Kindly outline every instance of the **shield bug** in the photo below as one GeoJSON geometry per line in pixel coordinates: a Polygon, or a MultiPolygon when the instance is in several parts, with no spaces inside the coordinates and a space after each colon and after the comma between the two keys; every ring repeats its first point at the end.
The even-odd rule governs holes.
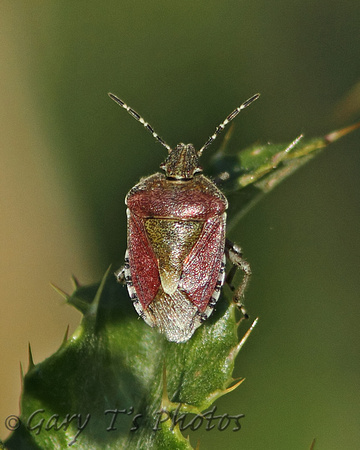
{"type": "Polygon", "coordinates": [[[197,152],[192,144],[181,143],[172,149],[138,113],[113,94],[109,93],[110,98],[123,108],[146,128],[168,151],[168,156],[160,168],[166,173],[158,173],[142,179],[129,192],[126,197],[128,229],[125,265],[115,273],[119,282],[126,282],[129,294],[136,310],[148,325],[156,327],[172,342],[181,343],[190,339],[194,332],[211,314],[219,297],[221,288],[225,280],[225,265],[226,256],[233,265],[226,279],[230,284],[237,268],[241,269],[244,274],[241,284],[234,290],[234,300],[246,317],[247,315],[241,301],[251,274],[250,264],[243,259],[241,249],[225,238],[227,199],[211,180],[202,175],[199,163],[199,158],[205,149],[212,143],[225,127],[241,111],[258,98],[259,94],[254,95],[237,108],[216,128],[214,133],[197,152]]]}

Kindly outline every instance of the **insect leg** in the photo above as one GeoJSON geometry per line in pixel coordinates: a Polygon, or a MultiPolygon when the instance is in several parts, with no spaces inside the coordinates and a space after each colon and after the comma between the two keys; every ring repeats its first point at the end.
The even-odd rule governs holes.
{"type": "Polygon", "coordinates": [[[227,257],[233,265],[233,266],[227,276],[226,281],[229,285],[230,289],[234,291],[234,301],[238,307],[241,311],[245,318],[249,317],[246,311],[245,307],[242,302],[244,296],[245,290],[247,286],[251,276],[251,271],[250,264],[243,258],[241,248],[231,242],[230,240],[226,239],[225,248],[225,252],[227,257]],[[237,269],[241,269],[243,272],[243,278],[239,286],[236,288],[231,284],[235,275],[237,269]]]}
{"type": "Polygon", "coordinates": [[[114,274],[118,282],[124,284],[125,282],[125,266],[123,266],[118,269],[118,270],[114,272],[114,274]]]}

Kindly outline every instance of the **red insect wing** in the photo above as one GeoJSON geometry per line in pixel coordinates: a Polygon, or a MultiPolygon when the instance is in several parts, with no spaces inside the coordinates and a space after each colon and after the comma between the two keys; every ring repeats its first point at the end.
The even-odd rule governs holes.
{"type": "Polygon", "coordinates": [[[160,284],[159,272],[157,262],[155,256],[147,238],[142,219],[139,218],[130,212],[128,216],[128,238],[129,260],[131,271],[132,282],[140,302],[145,310],[152,301],[158,292],[160,284]]]}
{"type": "Polygon", "coordinates": [[[179,286],[181,290],[185,291],[188,297],[194,305],[196,305],[201,313],[205,310],[214,291],[219,274],[224,253],[225,237],[225,213],[224,215],[212,218],[205,222],[200,238],[190,253],[183,267],[182,277],[179,286]]]}

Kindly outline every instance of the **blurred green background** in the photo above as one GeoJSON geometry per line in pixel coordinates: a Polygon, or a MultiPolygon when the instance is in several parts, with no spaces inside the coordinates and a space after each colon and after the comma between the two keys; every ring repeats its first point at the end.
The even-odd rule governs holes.
{"type": "MultiPolygon", "coordinates": [[[[201,146],[221,120],[244,100],[259,91],[262,98],[238,117],[230,147],[235,150],[257,141],[289,142],[302,132],[307,136],[318,136],[360,119],[360,4],[357,0],[235,1],[105,1],[2,1],[0,20],[0,58],[1,242],[0,391],[0,437],[8,435],[3,421],[10,414],[17,414],[20,391],[19,360],[27,366],[27,341],[32,344],[35,363],[57,350],[68,322],[73,332],[80,318],[49,286],[49,280],[71,293],[70,274],[75,273],[84,284],[98,280],[111,262],[116,268],[122,261],[126,243],[124,196],[140,177],[155,172],[165,156],[164,149],[105,94],[112,90],[145,117],[171,146],[181,141],[201,146]]],[[[316,450],[360,448],[359,337],[359,241],[360,134],[359,130],[335,144],[263,200],[231,233],[231,239],[241,244],[254,273],[246,301],[250,315],[261,320],[241,353],[234,375],[246,377],[246,382],[229,396],[217,401],[218,413],[245,414],[240,432],[200,430],[192,434],[193,445],[200,438],[201,448],[258,449],[308,449],[314,436],[317,440],[316,450]]]]}

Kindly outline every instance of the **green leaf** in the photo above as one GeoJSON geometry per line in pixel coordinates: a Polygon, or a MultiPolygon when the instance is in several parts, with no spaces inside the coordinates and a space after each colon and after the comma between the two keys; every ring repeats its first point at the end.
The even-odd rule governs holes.
{"type": "MultiPolygon", "coordinates": [[[[5,443],[8,449],[38,449],[67,448],[96,449],[117,448],[192,449],[190,442],[181,433],[194,417],[206,423],[210,408],[216,399],[237,387],[244,380],[233,380],[232,374],[236,357],[256,323],[237,319],[238,312],[231,298],[230,288],[225,287],[213,315],[200,327],[189,341],[182,344],[171,343],[137,317],[125,289],[108,270],[100,284],[81,286],[74,278],[75,290],[71,296],[56,288],[66,301],[84,314],[81,323],[70,339],[66,335],[58,351],[41,363],[35,364],[29,346],[29,369],[23,379],[23,392],[21,400],[21,425],[5,443]],[[239,322],[245,335],[240,341],[238,334],[239,322]]],[[[222,149],[212,161],[212,172],[227,172],[220,178],[230,201],[230,215],[232,224],[262,197],[288,176],[312,158],[327,145],[360,125],[360,123],[318,139],[295,141],[289,145],[255,145],[235,155],[226,155],[222,149]]]]}
{"type": "Polygon", "coordinates": [[[14,433],[7,443],[8,448],[18,448],[26,442],[27,448],[37,448],[35,444],[42,448],[64,448],[70,443],[77,448],[193,448],[169,419],[171,414],[198,413],[209,407],[215,399],[226,393],[236,383],[231,376],[236,355],[245,341],[238,342],[234,303],[223,303],[211,319],[202,326],[194,338],[184,344],[170,343],[161,335],[138,319],[129,299],[125,288],[117,283],[114,276],[106,274],[100,285],[78,287],[72,295],[68,297],[68,302],[83,312],[83,320],[73,336],[64,342],[55,354],[41,363],[31,366],[24,379],[24,389],[21,405],[22,427],[14,433]],[[69,427],[56,430],[68,415],[81,414],[73,418],[69,427]],[[82,425],[88,421],[82,432],[77,429],[78,424],[82,425]],[[132,427],[138,427],[137,431],[131,431],[132,427]],[[138,418],[134,420],[136,414],[142,414],[138,418]]]}
{"type": "MultiPolygon", "coordinates": [[[[226,174],[221,183],[221,187],[229,201],[228,220],[227,228],[230,229],[261,199],[289,176],[320,153],[325,147],[351,132],[360,127],[360,122],[330,133],[322,137],[306,139],[301,135],[289,144],[255,144],[230,156],[226,152],[224,146],[212,157],[210,170],[212,175],[216,176],[220,173],[226,174]]],[[[231,127],[224,141],[226,146],[232,131],[231,127]]]]}

